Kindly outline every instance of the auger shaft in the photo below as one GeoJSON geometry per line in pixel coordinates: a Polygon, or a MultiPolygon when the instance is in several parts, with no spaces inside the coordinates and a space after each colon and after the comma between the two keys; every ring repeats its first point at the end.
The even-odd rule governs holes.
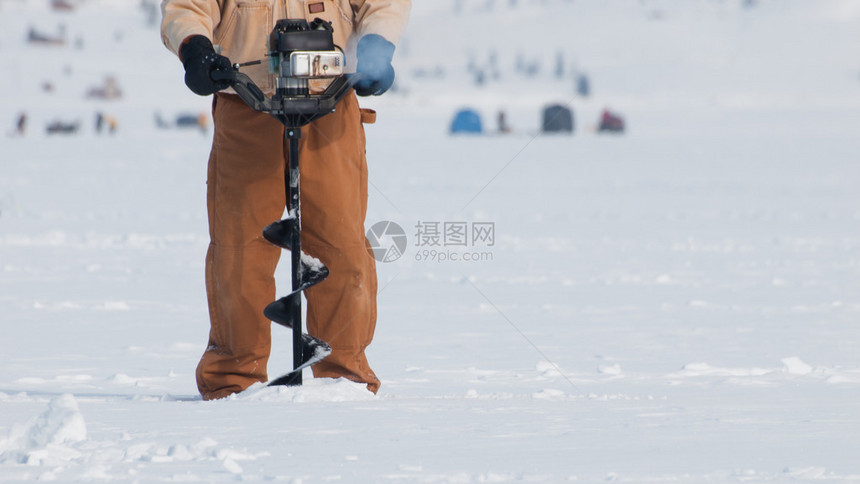
{"type": "MultiPolygon", "coordinates": [[[[290,210],[295,218],[290,236],[290,243],[292,286],[293,291],[298,291],[302,283],[301,250],[301,217],[300,194],[299,157],[299,141],[301,134],[301,128],[286,128],[285,135],[288,140],[289,150],[289,169],[285,171],[285,179],[290,210]]],[[[303,352],[302,335],[303,331],[302,314],[302,298],[300,293],[291,298],[290,314],[291,314],[293,338],[293,368],[299,368],[303,362],[303,352]]],[[[297,370],[289,380],[288,385],[302,385],[302,372],[297,370]]]]}

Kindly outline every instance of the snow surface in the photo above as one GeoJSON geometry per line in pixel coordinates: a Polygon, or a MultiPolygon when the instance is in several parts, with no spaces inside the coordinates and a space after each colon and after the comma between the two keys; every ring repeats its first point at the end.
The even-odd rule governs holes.
{"type": "MultiPolygon", "coordinates": [[[[376,397],[350,381],[307,379],[302,388],[258,387],[223,401],[200,402],[194,383],[194,367],[206,343],[208,324],[202,276],[207,237],[204,182],[211,132],[158,130],[153,115],[208,112],[209,102],[186,91],[180,65],[164,48],[137,1],[89,0],[72,13],[53,12],[43,0],[0,0],[0,330],[0,482],[259,482],[515,482],[860,483],[860,3],[855,0],[760,0],[750,9],[741,0],[439,0],[417,2],[407,36],[398,50],[398,90],[362,103],[379,111],[379,123],[367,127],[371,190],[367,226],[387,219],[404,226],[410,241],[403,259],[379,265],[379,326],[369,357],[384,385],[376,397]],[[416,225],[427,222],[495,222],[494,245],[416,247],[416,225]],[[515,132],[509,136],[450,137],[445,133],[456,108],[468,105],[478,110],[492,130],[497,110],[505,109],[515,132]],[[575,136],[535,136],[543,104],[568,104],[577,111],[575,136]],[[606,106],[625,114],[630,128],[625,136],[599,136],[592,128],[606,106]],[[31,47],[24,42],[28,27],[54,34],[63,23],[71,46],[31,47]],[[115,75],[125,96],[113,102],[83,98],[106,75],[115,75]],[[54,119],[82,121],[78,136],[46,136],[43,127],[54,119]],[[118,133],[98,136],[92,127],[97,109],[119,119],[118,133]],[[499,75],[476,87],[474,70],[485,69],[495,51],[499,75]],[[594,95],[583,100],[574,91],[574,74],[589,74],[594,95]],[[6,137],[21,109],[30,114],[26,137],[6,137]],[[516,71],[517,60],[539,68],[532,78],[516,71]],[[553,75],[558,57],[565,59],[562,79],[553,75]]],[[[275,326],[272,376],[291,364],[289,332],[275,326]]],[[[282,266],[279,286],[290,286],[282,266]]]]}

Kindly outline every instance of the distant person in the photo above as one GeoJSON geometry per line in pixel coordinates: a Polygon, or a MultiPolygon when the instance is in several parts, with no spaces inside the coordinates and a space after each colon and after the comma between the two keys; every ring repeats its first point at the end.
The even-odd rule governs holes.
{"type": "Polygon", "coordinates": [[[159,111],[156,111],[154,114],[155,123],[158,128],[163,129],[168,129],[171,127],[170,124],[165,121],[163,117],[159,111]]]}
{"type": "Polygon", "coordinates": [[[114,134],[118,126],[118,121],[112,116],[106,115],[98,111],[96,118],[96,133],[101,134],[104,129],[110,134],[114,134]]]}
{"type": "Polygon", "coordinates": [[[10,134],[16,136],[24,136],[26,131],[27,120],[27,116],[26,112],[22,111],[18,115],[15,127],[15,130],[10,134]]]}
{"type": "Polygon", "coordinates": [[[499,110],[497,118],[498,130],[500,134],[509,134],[512,130],[508,123],[506,118],[506,114],[504,110],[499,110]]]}
{"type": "Polygon", "coordinates": [[[576,79],[576,91],[581,97],[586,98],[590,97],[591,91],[591,84],[590,80],[588,76],[584,74],[579,74],[576,79]]]}

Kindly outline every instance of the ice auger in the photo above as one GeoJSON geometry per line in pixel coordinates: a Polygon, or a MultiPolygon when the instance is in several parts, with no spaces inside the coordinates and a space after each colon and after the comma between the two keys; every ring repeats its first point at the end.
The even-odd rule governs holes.
{"type": "Polygon", "coordinates": [[[302,385],[302,370],[326,357],[332,352],[329,344],[302,331],[302,291],[321,282],[329,275],[329,270],[318,260],[301,251],[301,224],[299,158],[299,140],[301,136],[301,127],[334,111],[336,105],[358,80],[358,75],[343,74],[345,59],[342,51],[334,45],[331,24],[318,18],[310,23],[303,19],[285,19],[278,21],[269,38],[269,67],[276,80],[275,94],[268,98],[247,75],[239,71],[240,67],[262,63],[258,61],[234,65],[231,70],[215,70],[211,75],[214,80],[227,80],[238,95],[254,110],[270,114],[284,125],[289,148],[289,165],[285,172],[285,180],[288,217],[272,223],[263,230],[263,237],[272,244],[290,251],[292,292],[269,304],[263,312],[271,321],[293,329],[293,371],[269,382],[268,385],[302,385]],[[310,94],[309,79],[327,78],[332,81],[322,94],[310,94]]]}

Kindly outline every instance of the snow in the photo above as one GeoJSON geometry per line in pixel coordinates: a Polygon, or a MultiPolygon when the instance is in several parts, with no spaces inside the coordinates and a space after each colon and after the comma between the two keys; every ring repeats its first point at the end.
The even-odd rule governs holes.
{"type": "MultiPolygon", "coordinates": [[[[398,91],[361,103],[380,112],[377,124],[366,126],[371,185],[367,227],[387,219],[404,227],[409,245],[400,260],[379,264],[379,325],[368,356],[383,385],[378,396],[347,380],[314,380],[307,371],[302,388],[256,386],[223,401],[201,402],[193,373],[209,332],[202,269],[208,238],[205,214],[205,177],[211,132],[156,129],[153,114],[208,113],[211,100],[194,96],[183,86],[181,64],[166,51],[137,1],[87,0],[73,12],[53,12],[43,0],[0,0],[0,129],[0,482],[115,482],[509,482],[860,483],[860,196],[860,9],[856,0],[758,0],[751,9],[734,0],[439,0],[419,2],[397,57],[398,91]],[[494,223],[494,243],[441,247],[416,246],[417,223],[494,223]],[[497,111],[504,108],[515,131],[509,136],[450,137],[445,133],[455,111],[464,105],[477,109],[492,132],[497,111]],[[542,106],[558,102],[574,108],[577,126],[574,136],[536,136],[542,106]],[[24,43],[28,26],[53,34],[61,23],[83,47],[37,47],[24,43]],[[598,136],[592,126],[607,105],[625,115],[630,131],[622,136],[598,136]],[[109,102],[83,98],[87,88],[115,75],[125,96],[109,102]],[[53,119],[82,121],[77,136],[47,136],[42,128],[53,119]],[[477,87],[467,65],[485,69],[494,50],[500,77],[477,87]],[[118,133],[98,135],[92,122],[98,109],[119,119],[118,133]],[[576,95],[572,75],[587,73],[594,91],[588,99],[576,95]],[[30,115],[25,137],[6,137],[21,109],[30,115]],[[540,65],[535,78],[516,72],[517,58],[540,65]],[[553,76],[559,51],[565,62],[565,78],[553,76]]],[[[289,332],[276,326],[270,372],[277,376],[291,364],[289,332]]],[[[278,286],[289,287],[287,266],[281,264],[278,286]]]]}
{"type": "Polygon", "coordinates": [[[319,259],[312,256],[303,251],[302,250],[301,257],[301,261],[308,267],[315,271],[319,271],[325,266],[319,259]]]}
{"type": "Polygon", "coordinates": [[[56,455],[58,460],[64,460],[64,455],[76,455],[76,451],[65,448],[62,444],[86,441],[87,436],[86,425],[73,394],[63,394],[50,401],[48,409],[34,421],[26,425],[13,427],[7,438],[0,442],[1,455],[4,459],[18,452],[22,453],[13,460],[30,465],[38,465],[56,455]]]}

